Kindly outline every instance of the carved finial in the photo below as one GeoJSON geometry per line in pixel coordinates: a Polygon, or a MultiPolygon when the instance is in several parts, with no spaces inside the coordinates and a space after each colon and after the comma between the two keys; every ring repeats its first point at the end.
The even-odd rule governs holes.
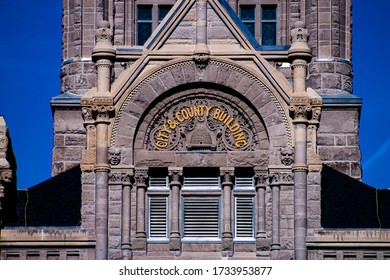
{"type": "Polygon", "coordinates": [[[94,61],[95,62],[100,59],[104,59],[104,58],[112,60],[115,56],[116,51],[115,50],[112,44],[112,39],[113,37],[109,22],[105,21],[102,21],[98,23],[98,27],[96,31],[96,44],[92,52],[92,57],[94,61]]]}
{"type": "Polygon", "coordinates": [[[308,41],[309,33],[304,24],[302,21],[298,21],[294,23],[294,26],[290,33],[291,37],[291,41],[292,43],[290,48],[288,52],[289,59],[292,60],[298,59],[302,59],[308,62],[311,60],[312,54],[311,56],[311,51],[308,45],[308,41]]]}

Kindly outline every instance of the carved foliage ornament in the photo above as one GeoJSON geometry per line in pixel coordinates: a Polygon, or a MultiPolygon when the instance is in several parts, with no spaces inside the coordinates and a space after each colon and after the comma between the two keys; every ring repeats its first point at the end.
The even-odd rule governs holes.
{"type": "Polygon", "coordinates": [[[208,94],[201,94],[197,94],[184,97],[178,99],[169,104],[154,117],[147,130],[144,144],[148,150],[215,150],[219,151],[228,150],[255,150],[258,144],[258,138],[253,123],[247,114],[237,106],[227,100],[220,97],[208,94]]]}

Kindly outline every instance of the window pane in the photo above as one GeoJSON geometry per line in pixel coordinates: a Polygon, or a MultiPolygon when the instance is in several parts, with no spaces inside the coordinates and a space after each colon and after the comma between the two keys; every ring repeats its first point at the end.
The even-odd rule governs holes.
{"type": "Polygon", "coordinates": [[[262,23],[262,44],[265,45],[276,45],[276,23],[270,22],[272,23],[262,23]]]}
{"type": "Polygon", "coordinates": [[[277,6],[273,5],[262,5],[262,20],[276,20],[276,12],[277,6]]]}
{"type": "Polygon", "coordinates": [[[150,5],[138,5],[137,8],[138,6],[137,20],[148,21],[152,21],[152,6],[150,5]]]}
{"type": "Polygon", "coordinates": [[[255,6],[253,5],[241,5],[240,8],[240,18],[244,24],[247,28],[249,32],[253,35],[255,35],[255,6]]]}
{"type": "Polygon", "coordinates": [[[159,5],[158,8],[158,22],[161,22],[168,13],[172,7],[172,5],[159,5]]]}
{"type": "Polygon", "coordinates": [[[255,20],[255,6],[251,5],[241,5],[240,7],[240,11],[241,19],[242,21],[251,20],[255,20]]]}
{"type": "Polygon", "coordinates": [[[138,23],[138,45],[143,45],[150,36],[152,32],[152,23],[138,23]]]}
{"type": "Polygon", "coordinates": [[[152,32],[152,6],[150,5],[138,5],[137,8],[137,44],[139,45],[143,45],[150,36],[152,32]]]}

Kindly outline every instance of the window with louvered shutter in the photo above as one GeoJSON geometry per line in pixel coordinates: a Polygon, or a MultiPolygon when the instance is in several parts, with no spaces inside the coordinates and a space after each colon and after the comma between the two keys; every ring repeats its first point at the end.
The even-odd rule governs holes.
{"type": "Polygon", "coordinates": [[[149,199],[149,215],[148,219],[149,223],[148,228],[148,239],[168,239],[168,197],[162,196],[149,196],[148,201],[149,199]]]}
{"type": "Polygon", "coordinates": [[[198,239],[196,238],[220,239],[220,201],[219,197],[183,197],[183,204],[184,207],[183,212],[183,237],[185,238],[198,239]]]}
{"type": "Polygon", "coordinates": [[[250,196],[236,196],[235,199],[235,239],[249,240],[255,238],[254,221],[254,197],[250,196]]]}

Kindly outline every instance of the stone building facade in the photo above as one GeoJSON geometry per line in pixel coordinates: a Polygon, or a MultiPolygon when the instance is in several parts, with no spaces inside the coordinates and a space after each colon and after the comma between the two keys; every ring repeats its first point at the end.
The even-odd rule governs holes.
{"type": "Polygon", "coordinates": [[[63,0],[63,34],[61,80],[62,93],[50,100],[54,118],[53,177],[62,176],[75,168],[80,169],[80,220],[71,227],[60,225],[48,228],[4,227],[1,231],[1,258],[6,259],[52,258],[105,259],[201,259],[205,256],[210,259],[390,259],[390,231],[379,229],[358,229],[359,221],[354,228],[327,229],[323,225],[328,204],[325,191],[330,186],[323,170],[325,165],[358,185],[361,178],[360,153],[358,135],[361,99],[352,94],[351,33],[352,0],[325,1],[321,0],[181,0],[175,1],[131,0],[63,0]]]}

